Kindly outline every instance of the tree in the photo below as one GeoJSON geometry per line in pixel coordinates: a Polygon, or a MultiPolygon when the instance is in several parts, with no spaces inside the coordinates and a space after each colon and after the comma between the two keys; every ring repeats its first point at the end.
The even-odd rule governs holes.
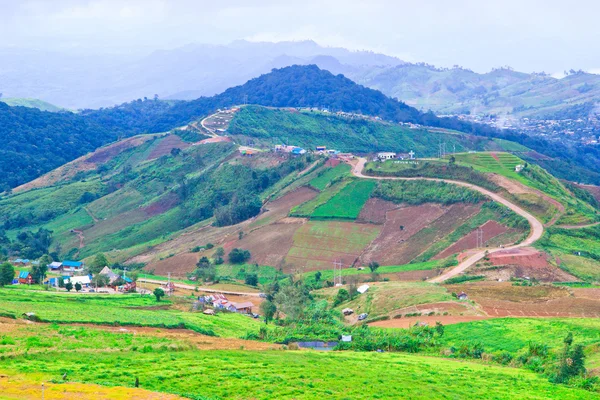
{"type": "Polygon", "coordinates": [[[220,248],[217,248],[214,254],[214,263],[217,265],[219,265],[223,263],[224,262],[223,257],[225,253],[223,248],[222,247],[218,247],[220,248]]]}
{"type": "Polygon", "coordinates": [[[58,284],[59,288],[64,288],[65,286],[64,278],[63,277],[59,277],[58,280],[58,284]]]}
{"type": "Polygon", "coordinates": [[[375,273],[379,267],[380,266],[378,262],[374,261],[373,261],[368,264],[368,268],[370,269],[371,273],[375,273]]]}
{"type": "Polygon", "coordinates": [[[198,262],[196,265],[198,268],[208,268],[210,265],[211,264],[209,259],[205,256],[203,256],[198,262]]]}
{"type": "Polygon", "coordinates": [[[100,272],[104,267],[109,265],[109,261],[106,256],[102,253],[98,253],[94,258],[90,264],[89,266],[89,270],[92,274],[96,274],[100,272]]]}
{"type": "Polygon", "coordinates": [[[290,278],[290,284],[281,287],[278,293],[274,297],[274,301],[277,306],[277,309],[282,311],[286,315],[289,320],[298,320],[302,314],[306,302],[309,298],[309,292],[302,282],[294,282],[292,278],[290,278]]]}
{"type": "Polygon", "coordinates": [[[229,254],[229,259],[232,264],[239,264],[243,263],[247,261],[251,258],[251,254],[248,250],[238,249],[239,248],[234,248],[229,254]]]}
{"type": "Polygon", "coordinates": [[[70,281],[65,284],[65,289],[69,292],[73,289],[73,285],[70,281]]]}
{"type": "Polygon", "coordinates": [[[265,323],[268,324],[273,318],[277,310],[277,309],[276,305],[272,302],[268,300],[266,300],[260,304],[260,309],[265,318],[265,323]]]}
{"type": "Polygon", "coordinates": [[[0,265],[0,287],[11,284],[14,278],[15,272],[14,267],[9,263],[7,262],[0,265]]]}
{"type": "Polygon", "coordinates": [[[34,281],[39,283],[43,282],[47,274],[48,266],[52,261],[51,257],[46,254],[41,257],[38,265],[32,265],[31,270],[31,274],[34,281]]]}
{"type": "Polygon", "coordinates": [[[154,289],[153,293],[156,298],[156,300],[158,303],[163,296],[164,298],[165,293],[163,289],[159,287],[158,287],[154,289]]]}
{"type": "Polygon", "coordinates": [[[343,288],[342,288],[340,289],[339,289],[333,304],[334,307],[346,301],[350,298],[350,296],[347,290],[343,288]]]}
{"type": "Polygon", "coordinates": [[[315,274],[315,281],[318,282],[319,282],[322,276],[322,275],[321,271],[317,271],[315,274]]]}
{"type": "Polygon", "coordinates": [[[455,165],[456,160],[454,156],[455,155],[452,155],[449,160],[449,165],[453,166],[454,165],[455,165]]]}
{"type": "Polygon", "coordinates": [[[103,274],[96,274],[92,279],[92,284],[97,288],[101,287],[105,287],[109,285],[109,277],[103,274]]]}
{"type": "Polygon", "coordinates": [[[77,292],[81,291],[82,287],[82,285],[78,282],[76,282],[75,287],[74,285],[76,292],[77,292]]]}
{"type": "Polygon", "coordinates": [[[254,287],[258,286],[258,278],[257,274],[247,274],[245,278],[245,282],[247,285],[256,286],[254,287]]]}

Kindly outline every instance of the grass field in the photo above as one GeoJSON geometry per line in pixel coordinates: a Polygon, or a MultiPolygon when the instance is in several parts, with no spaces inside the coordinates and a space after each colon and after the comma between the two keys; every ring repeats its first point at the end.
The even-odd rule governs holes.
{"type": "Polygon", "coordinates": [[[444,335],[442,339],[444,346],[457,346],[465,342],[481,342],[486,352],[505,351],[516,352],[528,346],[529,342],[542,343],[554,349],[560,349],[563,345],[563,340],[569,332],[573,333],[575,342],[587,346],[600,343],[600,319],[580,318],[565,319],[527,318],[504,318],[478,321],[446,326],[444,335]]]}
{"type": "Polygon", "coordinates": [[[45,322],[68,323],[84,323],[143,326],[156,327],[184,327],[200,333],[225,337],[240,337],[249,332],[257,331],[259,327],[259,322],[239,314],[220,314],[215,317],[189,312],[191,308],[191,302],[187,302],[182,305],[175,305],[165,299],[158,304],[153,297],[136,295],[121,295],[115,296],[85,295],[62,293],[28,291],[17,288],[5,288],[0,291],[0,315],[12,315],[16,317],[28,312],[35,312],[38,317],[45,322]]]}
{"type": "Polygon", "coordinates": [[[524,179],[522,174],[515,172],[515,167],[518,165],[524,165],[525,162],[513,154],[501,152],[495,153],[490,153],[484,152],[482,153],[461,153],[453,155],[456,159],[457,163],[475,167],[482,172],[495,173],[520,181],[526,184],[530,182],[526,179],[524,179]]]}
{"type": "MultiPolygon", "coordinates": [[[[429,270],[447,267],[450,264],[457,262],[453,259],[448,260],[444,259],[445,260],[437,260],[393,266],[381,266],[377,269],[377,273],[383,275],[387,274],[404,272],[415,271],[429,270]]],[[[342,277],[351,276],[355,276],[355,275],[367,277],[372,272],[367,268],[360,270],[356,268],[344,268],[342,271],[342,277]]],[[[331,269],[321,270],[321,280],[333,280],[333,270],[331,269]]],[[[315,270],[304,274],[305,278],[314,280],[315,270]]]]}
{"type": "Polygon", "coordinates": [[[319,195],[312,199],[304,203],[294,207],[290,211],[290,216],[299,217],[310,217],[314,212],[317,208],[331,200],[331,199],[345,187],[350,184],[350,180],[341,180],[323,190],[319,195]]]}
{"type": "MultiPolygon", "coordinates": [[[[368,313],[370,318],[382,315],[386,315],[396,310],[415,305],[450,301],[454,300],[450,293],[443,287],[425,282],[381,282],[376,284],[372,284],[368,291],[352,300],[344,303],[338,307],[340,310],[347,307],[351,308],[357,313],[368,313]]],[[[317,292],[319,296],[332,300],[337,294],[340,288],[326,288],[317,292]]]]}
{"type": "Polygon", "coordinates": [[[309,185],[318,190],[321,191],[331,184],[331,183],[343,178],[343,177],[348,176],[351,168],[349,164],[342,163],[333,168],[326,168],[316,177],[312,179],[309,183],[309,185]]]}
{"type": "Polygon", "coordinates": [[[596,395],[587,391],[551,384],[539,375],[523,370],[436,358],[390,353],[370,353],[294,351],[245,351],[241,350],[189,351],[174,351],[168,349],[151,352],[119,352],[95,351],[93,357],[83,357],[79,354],[50,352],[33,356],[21,356],[5,360],[0,368],[1,373],[29,376],[59,382],[66,371],[70,381],[132,387],[137,377],[143,389],[176,394],[192,399],[323,399],[387,399],[391,398],[414,399],[422,398],[425,392],[430,399],[467,398],[510,399],[593,399],[596,395]]]}
{"type": "Polygon", "coordinates": [[[318,219],[344,219],[355,220],[359,215],[361,210],[371,195],[377,184],[374,180],[359,180],[353,181],[346,186],[327,202],[316,208],[310,217],[318,219]]]}
{"type": "Polygon", "coordinates": [[[571,254],[558,253],[556,256],[561,261],[560,266],[564,270],[581,279],[588,281],[600,282],[600,261],[571,254]]]}

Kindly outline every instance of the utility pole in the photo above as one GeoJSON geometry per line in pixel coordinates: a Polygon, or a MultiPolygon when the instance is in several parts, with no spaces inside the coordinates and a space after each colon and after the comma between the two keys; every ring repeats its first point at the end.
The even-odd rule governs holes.
{"type": "Polygon", "coordinates": [[[483,230],[480,228],[478,228],[477,231],[477,248],[480,248],[484,246],[483,235],[483,230]]]}
{"type": "Polygon", "coordinates": [[[342,264],[341,260],[337,260],[333,262],[334,266],[334,272],[333,276],[334,282],[334,286],[341,286],[342,284],[342,264]]]}

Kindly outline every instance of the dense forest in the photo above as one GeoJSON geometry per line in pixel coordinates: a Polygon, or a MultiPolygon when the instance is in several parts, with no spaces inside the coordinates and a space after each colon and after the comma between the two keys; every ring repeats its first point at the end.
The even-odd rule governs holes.
{"type": "MultiPolygon", "coordinates": [[[[67,112],[52,113],[19,107],[9,107],[0,103],[0,127],[5,145],[0,151],[0,190],[15,187],[117,138],[142,133],[153,133],[167,131],[184,125],[217,109],[246,102],[265,106],[282,107],[321,107],[376,116],[388,121],[414,123],[457,130],[479,136],[493,137],[515,141],[546,155],[568,161],[574,165],[595,171],[600,163],[600,150],[590,146],[580,147],[557,146],[543,139],[525,135],[514,131],[497,129],[452,118],[440,118],[431,113],[423,113],[378,91],[361,86],[341,75],[334,75],[313,65],[307,66],[292,66],[273,71],[212,97],[204,97],[191,101],[167,102],[156,99],[140,99],[116,107],[97,110],[84,110],[79,115],[67,112]]],[[[562,178],[600,184],[600,174],[571,168],[556,168],[553,172],[562,178]]]]}

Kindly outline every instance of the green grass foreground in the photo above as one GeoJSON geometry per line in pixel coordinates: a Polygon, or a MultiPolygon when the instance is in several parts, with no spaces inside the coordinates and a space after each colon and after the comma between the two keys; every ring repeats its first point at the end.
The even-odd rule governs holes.
{"type": "Polygon", "coordinates": [[[143,389],[178,394],[193,399],[367,399],[457,399],[461,398],[480,399],[593,399],[598,395],[587,391],[552,384],[538,375],[523,370],[405,354],[296,351],[220,351],[158,351],[154,353],[132,352],[111,353],[99,352],[89,355],[73,353],[51,353],[16,357],[2,361],[0,368],[4,373],[35,373],[59,381],[64,373],[68,373],[69,380],[111,386],[121,385],[132,387],[137,376],[143,389]]]}
{"type": "MultiPolygon", "coordinates": [[[[34,312],[43,322],[70,323],[86,323],[111,325],[160,327],[169,328],[186,328],[205,335],[225,337],[240,337],[250,332],[258,331],[260,322],[239,314],[224,313],[214,316],[208,316],[201,313],[186,312],[171,306],[171,302],[164,300],[157,303],[153,297],[137,295],[118,295],[106,296],[91,294],[40,292],[12,288],[0,290],[0,315],[18,317],[25,313],[34,312]]],[[[190,307],[192,303],[187,303],[183,307],[190,307]]]]}

